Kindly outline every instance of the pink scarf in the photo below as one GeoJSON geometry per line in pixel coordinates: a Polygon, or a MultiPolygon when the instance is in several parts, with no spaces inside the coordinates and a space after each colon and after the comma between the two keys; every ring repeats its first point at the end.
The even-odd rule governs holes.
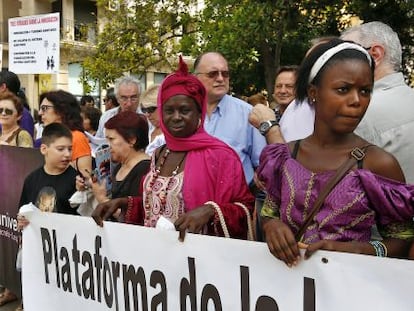
{"type": "Polygon", "coordinates": [[[217,176],[217,166],[213,164],[220,158],[220,153],[226,153],[228,158],[230,152],[230,157],[234,157],[236,161],[240,161],[238,156],[234,150],[221,141],[206,133],[203,126],[207,107],[207,98],[205,89],[201,82],[193,75],[189,74],[186,66],[180,57],[180,67],[178,71],[170,75],[162,82],[157,100],[158,110],[160,117],[160,125],[165,137],[167,148],[173,151],[187,151],[188,153],[186,158],[184,171],[183,192],[186,211],[196,208],[208,201],[225,202],[229,194],[218,191],[218,181],[228,183],[232,181],[231,176],[217,176]],[[162,110],[163,102],[175,95],[186,95],[194,99],[201,108],[202,113],[200,126],[194,134],[188,137],[182,138],[171,135],[165,125],[162,114],[162,110]]]}

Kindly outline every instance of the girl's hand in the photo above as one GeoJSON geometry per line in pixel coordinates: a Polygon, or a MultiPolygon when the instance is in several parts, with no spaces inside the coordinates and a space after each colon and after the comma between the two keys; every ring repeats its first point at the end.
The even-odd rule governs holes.
{"type": "Polygon", "coordinates": [[[300,259],[299,247],[292,232],[288,226],[279,219],[275,219],[263,218],[263,229],[265,237],[266,242],[270,251],[274,256],[280,260],[284,261],[289,267],[297,265],[300,259]]]}

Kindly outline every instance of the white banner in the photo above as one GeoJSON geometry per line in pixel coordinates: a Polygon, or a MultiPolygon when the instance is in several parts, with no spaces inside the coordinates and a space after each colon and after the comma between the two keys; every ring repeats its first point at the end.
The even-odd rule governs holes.
{"type": "Polygon", "coordinates": [[[59,73],[60,55],[60,22],[59,13],[48,14],[40,15],[11,18],[8,20],[9,30],[9,70],[19,74],[30,74],[55,73],[59,73]]]}
{"type": "Polygon", "coordinates": [[[271,256],[265,244],[261,243],[188,234],[184,243],[178,242],[178,233],[136,226],[106,222],[103,228],[98,227],[91,218],[42,213],[38,212],[29,216],[31,223],[23,232],[23,295],[25,311],[70,310],[179,310],[274,311],[279,310],[328,311],[387,310],[414,311],[413,287],[414,277],[414,262],[410,261],[340,253],[318,251],[311,259],[302,261],[296,268],[289,268],[271,256]]]}

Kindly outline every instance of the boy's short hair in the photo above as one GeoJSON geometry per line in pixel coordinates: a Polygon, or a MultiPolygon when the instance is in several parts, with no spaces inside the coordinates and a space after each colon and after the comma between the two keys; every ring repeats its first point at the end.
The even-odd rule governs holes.
{"type": "Polygon", "coordinates": [[[48,125],[43,129],[41,140],[41,143],[46,145],[48,146],[58,139],[64,137],[68,138],[72,141],[72,134],[69,128],[64,125],[61,123],[52,123],[48,125]]]}

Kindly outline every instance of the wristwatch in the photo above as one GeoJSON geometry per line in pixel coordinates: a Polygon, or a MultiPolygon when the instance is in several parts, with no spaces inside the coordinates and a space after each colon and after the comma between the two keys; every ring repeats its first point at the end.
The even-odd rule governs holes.
{"type": "Polygon", "coordinates": [[[259,129],[260,132],[264,137],[272,127],[277,125],[278,127],[279,123],[279,122],[275,120],[269,120],[261,123],[258,129],[259,129]]]}

